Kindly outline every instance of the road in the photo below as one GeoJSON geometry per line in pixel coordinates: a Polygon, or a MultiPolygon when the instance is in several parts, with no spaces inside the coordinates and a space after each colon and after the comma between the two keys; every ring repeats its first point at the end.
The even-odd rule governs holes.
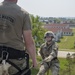
{"type": "Polygon", "coordinates": [[[65,51],[58,51],[58,57],[66,58],[67,54],[70,53],[70,55],[74,54],[75,52],[65,51]]]}

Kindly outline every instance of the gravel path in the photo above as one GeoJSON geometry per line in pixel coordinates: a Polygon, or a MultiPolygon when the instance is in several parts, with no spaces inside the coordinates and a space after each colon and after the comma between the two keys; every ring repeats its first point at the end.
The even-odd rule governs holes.
{"type": "MultiPolygon", "coordinates": [[[[75,52],[65,51],[58,51],[58,57],[66,58],[67,54],[70,53],[70,55],[74,54],[75,52]]],[[[40,57],[39,51],[38,54],[40,57]]]]}
{"type": "Polygon", "coordinates": [[[66,56],[69,52],[71,56],[73,54],[75,53],[75,52],[65,51],[58,51],[58,57],[66,58],[66,56]]]}

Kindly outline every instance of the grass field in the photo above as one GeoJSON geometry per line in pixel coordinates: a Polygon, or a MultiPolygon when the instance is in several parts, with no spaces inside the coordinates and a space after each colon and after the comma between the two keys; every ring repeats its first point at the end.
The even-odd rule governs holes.
{"type": "Polygon", "coordinates": [[[75,51],[74,45],[75,39],[75,29],[72,29],[74,34],[73,36],[62,36],[64,37],[60,39],[60,42],[58,42],[59,50],[63,50],[61,49],[65,50],[63,49],[68,50],[72,51],[70,50],[75,51]]]}
{"type": "MultiPolygon", "coordinates": [[[[65,65],[68,65],[68,61],[64,58],[59,58],[60,66],[60,74],[58,75],[75,75],[75,64],[71,64],[70,69],[71,67],[71,74],[68,73],[70,73],[68,68],[70,68],[65,65]]],[[[40,64],[38,64],[38,68],[36,69],[32,69],[32,75],[36,75],[37,74],[39,70],[40,64]]],[[[38,58],[37,56],[38,62],[38,63],[42,61],[41,60],[40,55],[38,58]]],[[[49,70],[49,75],[52,75],[50,71],[49,70]]],[[[46,73],[45,75],[47,75],[46,73]]]]}

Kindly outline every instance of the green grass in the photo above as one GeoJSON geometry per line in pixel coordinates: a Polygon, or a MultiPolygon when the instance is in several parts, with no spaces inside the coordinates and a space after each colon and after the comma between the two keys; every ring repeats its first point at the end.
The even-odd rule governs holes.
{"type": "MultiPolygon", "coordinates": [[[[68,61],[64,58],[59,58],[60,66],[60,75],[70,75],[68,73],[70,72],[67,72],[67,68],[66,64],[68,64],[68,61]]],[[[38,72],[40,67],[40,63],[39,62],[41,62],[41,58],[42,57],[38,56],[37,55],[38,63],[39,63],[37,69],[32,68],[34,69],[30,70],[32,71],[32,75],[36,75],[38,72]]],[[[75,64],[71,65],[74,67],[72,67],[73,69],[71,71],[71,75],[75,75],[75,64]]],[[[51,71],[50,70],[49,75],[51,75],[51,71]]],[[[46,73],[45,75],[47,75],[46,73]]]]}
{"type": "Polygon", "coordinates": [[[60,39],[60,42],[58,42],[59,50],[63,50],[62,49],[64,50],[65,49],[69,51],[72,51],[70,50],[75,51],[74,45],[75,39],[75,29],[72,29],[74,34],[73,36],[62,36],[64,37],[60,39]]]}

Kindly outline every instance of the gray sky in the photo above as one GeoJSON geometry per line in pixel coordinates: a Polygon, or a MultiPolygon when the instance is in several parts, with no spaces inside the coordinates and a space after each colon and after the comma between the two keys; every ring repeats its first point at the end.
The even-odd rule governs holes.
{"type": "MultiPolygon", "coordinates": [[[[43,17],[75,17],[75,0],[18,0],[18,5],[19,5],[26,10],[31,14],[36,15],[43,17]]],[[[0,0],[1,3],[3,0],[0,0]]]]}

